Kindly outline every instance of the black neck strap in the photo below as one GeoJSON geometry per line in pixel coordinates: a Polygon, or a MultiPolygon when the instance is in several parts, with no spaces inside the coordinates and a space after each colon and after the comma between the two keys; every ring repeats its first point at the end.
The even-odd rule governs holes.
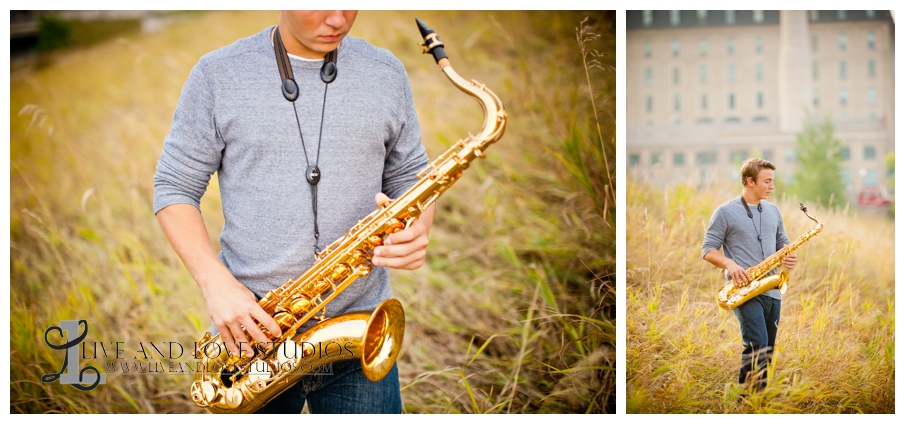
{"type": "Polygon", "coordinates": [[[744,207],[748,215],[751,220],[757,234],[757,239],[761,245],[762,249],[762,255],[764,255],[763,248],[763,243],[761,234],[762,224],[762,208],[760,204],[758,204],[759,218],[761,229],[754,225],[753,214],[750,209],[746,201],[741,195],[740,200],[744,207]]]}
{"type": "Polygon", "coordinates": [[[338,56],[338,49],[330,52],[325,56],[323,65],[320,72],[321,79],[325,84],[321,118],[315,164],[311,165],[308,158],[307,151],[300,125],[296,104],[299,93],[298,85],[295,81],[288,53],[281,39],[279,27],[275,27],[273,31],[273,38],[274,50],[281,81],[281,89],[285,99],[292,103],[294,112],[306,162],[305,177],[311,188],[312,196],[312,205],[314,217],[314,234],[315,238],[314,249],[316,255],[318,251],[319,233],[317,219],[317,185],[321,177],[321,172],[318,166],[319,162],[319,155],[321,142],[328,85],[335,80],[337,73],[336,63],[338,56]]]}

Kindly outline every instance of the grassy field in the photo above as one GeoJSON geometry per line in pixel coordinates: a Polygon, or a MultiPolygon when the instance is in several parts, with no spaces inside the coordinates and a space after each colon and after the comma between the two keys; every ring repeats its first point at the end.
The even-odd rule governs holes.
{"type": "MultiPolygon", "coordinates": [[[[397,54],[411,79],[426,149],[432,158],[481,126],[480,106],[447,82],[430,57],[421,54],[415,16],[438,31],[459,74],[485,83],[501,97],[510,117],[506,135],[442,198],[433,226],[427,264],[414,272],[392,272],[394,293],[406,307],[407,329],[399,364],[404,411],[430,413],[614,412],[615,408],[615,229],[613,179],[615,144],[615,34],[603,12],[361,12],[352,33],[397,54]]],[[[41,382],[41,375],[59,371],[64,355],[44,344],[45,329],[67,319],[87,319],[90,325],[88,357],[92,357],[91,342],[121,342],[130,357],[141,344],[173,340],[190,347],[210,325],[199,290],[169,245],[152,214],[153,173],[183,82],[201,55],[277,22],[277,12],[215,12],[189,14],[155,34],[131,33],[90,47],[56,54],[39,69],[18,70],[11,77],[10,266],[11,412],[120,413],[201,413],[187,398],[191,375],[169,372],[126,374],[107,372],[107,383],[85,393],[65,384],[41,382]]],[[[201,205],[215,245],[223,221],[215,177],[201,205]]],[[[81,359],[80,364],[104,367],[103,359],[81,359]]]]}
{"type": "MultiPolygon", "coordinates": [[[[809,212],[825,223],[825,229],[798,250],[798,265],[790,274],[791,286],[784,296],[773,366],[768,371],[768,387],[762,392],[740,396],[745,390],[736,383],[742,344],[738,321],[733,313],[719,308],[714,297],[723,282],[717,269],[701,259],[701,244],[713,209],[741,192],[738,186],[698,190],[682,184],[666,191],[629,180],[627,190],[627,389],[627,410],[631,413],[895,413],[894,222],[886,217],[863,218],[847,210],[828,210],[809,204],[809,212]]],[[[792,240],[809,230],[814,223],[798,210],[797,201],[782,198],[776,202],[782,212],[787,233],[792,240]]]]}

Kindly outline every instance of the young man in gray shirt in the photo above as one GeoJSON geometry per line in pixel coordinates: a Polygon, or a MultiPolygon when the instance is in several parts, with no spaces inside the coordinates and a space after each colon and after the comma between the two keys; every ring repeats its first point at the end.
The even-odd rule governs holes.
{"type": "MultiPolygon", "coordinates": [[[[251,355],[243,329],[262,344],[270,341],[256,326],[255,319],[275,335],[281,334],[277,323],[256,303],[256,298],[299,275],[314,263],[314,252],[335,241],[388,197],[396,198],[417,181],[417,173],[428,165],[407,75],[401,63],[389,52],[347,35],[356,17],[356,11],[282,11],[277,25],[203,56],[194,67],[182,91],[155,175],[154,211],[168,239],[201,289],[210,317],[232,355],[241,348],[251,355]],[[219,256],[212,248],[198,205],[213,172],[218,172],[224,218],[219,256]],[[274,36],[277,30],[287,53],[299,94],[293,102],[283,93],[274,36]],[[335,79],[329,82],[321,74],[327,54],[335,51],[335,79]],[[320,180],[308,181],[313,166],[320,180]]],[[[307,399],[311,412],[402,412],[397,368],[376,384],[365,379],[358,361],[335,362],[333,375],[314,375],[305,378],[258,411],[299,413],[307,399]]],[[[325,307],[328,318],[352,310],[372,309],[391,296],[387,267],[413,270],[423,264],[434,209],[432,205],[407,229],[391,236],[386,244],[374,250],[372,273],[352,284],[325,307]]]]}
{"type": "MultiPolygon", "coordinates": [[[[747,286],[751,281],[746,269],[756,265],[789,243],[778,208],[766,200],[774,188],[774,164],[762,159],[752,157],[741,166],[742,196],[735,198],[718,207],[713,214],[703,242],[702,253],[703,259],[724,270],[727,280],[731,280],[737,288],[747,286]]],[[[771,360],[780,317],[781,293],[776,289],[772,289],[733,309],[741,327],[744,346],[738,380],[741,385],[752,381],[760,391],[766,386],[765,369],[771,360]]],[[[794,268],[798,257],[794,253],[782,259],[783,265],[790,269],[794,268]]]]}

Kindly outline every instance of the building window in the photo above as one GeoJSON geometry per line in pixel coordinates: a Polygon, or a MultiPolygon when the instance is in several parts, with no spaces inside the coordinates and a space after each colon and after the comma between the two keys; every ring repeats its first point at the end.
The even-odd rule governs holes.
{"type": "Polygon", "coordinates": [[[817,10],[810,10],[809,13],[809,17],[810,21],[818,21],[819,19],[819,11],[817,10]]]}
{"type": "Polygon", "coordinates": [[[651,165],[656,165],[660,163],[661,154],[659,153],[651,153],[651,165]]]}
{"type": "Polygon", "coordinates": [[[643,26],[645,27],[649,27],[652,25],[653,17],[653,11],[651,10],[643,10],[642,13],[643,26]]]}
{"type": "Polygon", "coordinates": [[[679,111],[680,109],[680,95],[676,94],[675,96],[674,94],[674,111],[679,111]]]}
{"type": "Polygon", "coordinates": [[[872,78],[874,78],[876,74],[875,63],[876,62],[872,59],[871,58],[868,62],[868,76],[872,78]]]}
{"type": "Polygon", "coordinates": [[[797,150],[796,148],[788,148],[790,149],[785,149],[785,161],[788,163],[794,163],[796,162],[797,150]]]}
{"type": "Polygon", "coordinates": [[[876,169],[867,169],[864,176],[862,183],[862,187],[874,187],[878,185],[878,174],[876,169]]]}
{"type": "Polygon", "coordinates": [[[818,79],[819,69],[819,65],[817,61],[813,61],[812,64],[812,77],[815,81],[816,80],[818,79]]]}
{"type": "Polygon", "coordinates": [[[700,82],[703,84],[707,82],[707,69],[706,65],[701,65],[700,70],[700,82]]]}
{"type": "Polygon", "coordinates": [[[653,97],[650,95],[648,95],[646,99],[646,112],[650,113],[653,109],[653,97]]]}
{"type": "Polygon", "coordinates": [[[735,24],[735,10],[726,10],[725,13],[725,23],[731,25],[735,24]]]}
{"type": "Polygon", "coordinates": [[[868,87],[867,97],[868,99],[868,104],[871,105],[876,105],[877,101],[877,92],[875,87],[871,86],[872,87],[868,87]]]}
{"type": "Polygon", "coordinates": [[[739,165],[743,162],[749,158],[749,154],[747,150],[734,150],[729,152],[729,163],[732,164],[739,165]]]}
{"type": "Polygon", "coordinates": [[[716,162],[716,151],[703,151],[696,154],[696,163],[699,165],[708,165],[712,164],[716,162]]]}
{"type": "Polygon", "coordinates": [[[876,41],[875,34],[873,31],[868,31],[867,36],[867,46],[869,50],[875,50],[876,41]]]}
{"type": "Polygon", "coordinates": [[[841,152],[842,160],[845,161],[850,160],[850,147],[843,147],[841,152]]]}
{"type": "Polygon", "coordinates": [[[734,53],[734,38],[730,37],[727,40],[727,54],[729,55],[733,55],[734,53]]]}
{"type": "Polygon", "coordinates": [[[629,155],[629,166],[632,167],[636,167],[640,165],[640,155],[636,153],[633,153],[629,155]]]}
{"type": "Polygon", "coordinates": [[[763,93],[759,91],[758,93],[757,91],[757,107],[760,109],[764,108],[763,107],[763,93]]]}
{"type": "Polygon", "coordinates": [[[772,161],[773,159],[773,151],[768,149],[766,150],[764,150],[762,154],[762,159],[769,161],[772,161]]]}
{"type": "Polygon", "coordinates": [[[764,11],[762,10],[753,10],[753,21],[756,23],[762,23],[764,19],[764,11]]]}
{"type": "Polygon", "coordinates": [[[733,110],[735,105],[735,97],[734,93],[730,93],[728,96],[728,108],[731,110],[733,110]]]}
{"type": "Polygon", "coordinates": [[[759,82],[763,80],[763,69],[762,64],[758,63],[757,65],[756,63],[755,74],[755,80],[759,82]]]}
{"type": "Polygon", "coordinates": [[[813,88],[813,93],[812,97],[813,101],[813,105],[815,108],[819,106],[819,90],[815,88],[814,90],[813,88]]]}
{"type": "Polygon", "coordinates": [[[845,33],[841,32],[838,37],[839,48],[841,51],[845,51],[847,46],[847,37],[845,33]]]}
{"type": "Polygon", "coordinates": [[[670,13],[670,24],[673,26],[677,26],[681,23],[680,18],[680,11],[678,10],[671,10],[670,13]]]}
{"type": "Polygon", "coordinates": [[[653,81],[653,70],[650,66],[645,69],[645,82],[648,86],[652,85],[653,81]]]}
{"type": "Polygon", "coordinates": [[[674,67],[673,70],[673,83],[677,86],[680,82],[680,68],[678,67],[674,67]]]}
{"type": "Polygon", "coordinates": [[[840,79],[844,79],[847,77],[847,73],[846,62],[844,61],[840,61],[839,70],[840,79]]]}
{"type": "Polygon", "coordinates": [[[852,185],[851,170],[847,168],[841,168],[840,171],[841,180],[844,185],[846,190],[848,191],[852,190],[852,185]]]}
{"type": "Polygon", "coordinates": [[[673,165],[679,167],[683,166],[684,164],[684,153],[674,153],[673,156],[673,165]]]}
{"type": "Polygon", "coordinates": [[[707,96],[706,94],[702,94],[701,97],[701,109],[702,111],[706,111],[707,109],[707,96]]]}
{"type": "Polygon", "coordinates": [[[677,39],[673,39],[672,42],[672,56],[676,58],[679,54],[679,40],[677,39]]]}
{"type": "Polygon", "coordinates": [[[706,25],[708,12],[707,10],[698,10],[697,12],[697,16],[699,25],[706,25]]]}
{"type": "Polygon", "coordinates": [[[840,106],[846,106],[847,104],[847,89],[843,87],[844,88],[840,88],[839,92],[840,106]]]}
{"type": "Polygon", "coordinates": [[[762,37],[760,36],[756,36],[754,41],[755,45],[755,53],[757,54],[761,54],[763,49],[762,41],[762,37]]]}
{"type": "Polygon", "coordinates": [[[706,38],[702,38],[699,42],[699,47],[701,56],[706,56],[707,52],[707,42],[706,38]]]}
{"type": "Polygon", "coordinates": [[[864,147],[864,159],[867,160],[871,160],[876,158],[876,150],[874,146],[868,146],[864,147]]]}
{"type": "Polygon", "coordinates": [[[867,10],[865,11],[867,19],[868,18],[871,19],[875,18],[875,10],[867,10]]]}
{"type": "Polygon", "coordinates": [[[652,44],[651,40],[645,40],[644,43],[644,56],[648,58],[652,56],[652,44]]]}
{"type": "Polygon", "coordinates": [[[818,34],[812,32],[811,37],[811,45],[812,51],[816,52],[818,48],[818,42],[819,38],[818,34]]]}
{"type": "Polygon", "coordinates": [[[735,82],[735,68],[733,64],[729,64],[727,68],[727,81],[730,82],[735,82]]]}

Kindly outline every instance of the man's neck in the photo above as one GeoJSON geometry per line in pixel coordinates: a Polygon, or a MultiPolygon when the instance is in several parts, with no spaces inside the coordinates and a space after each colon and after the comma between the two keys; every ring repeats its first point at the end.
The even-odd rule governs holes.
{"type": "Polygon", "coordinates": [[[747,190],[743,190],[742,196],[747,204],[752,205],[757,205],[759,204],[761,199],[758,198],[754,193],[747,190]]]}

